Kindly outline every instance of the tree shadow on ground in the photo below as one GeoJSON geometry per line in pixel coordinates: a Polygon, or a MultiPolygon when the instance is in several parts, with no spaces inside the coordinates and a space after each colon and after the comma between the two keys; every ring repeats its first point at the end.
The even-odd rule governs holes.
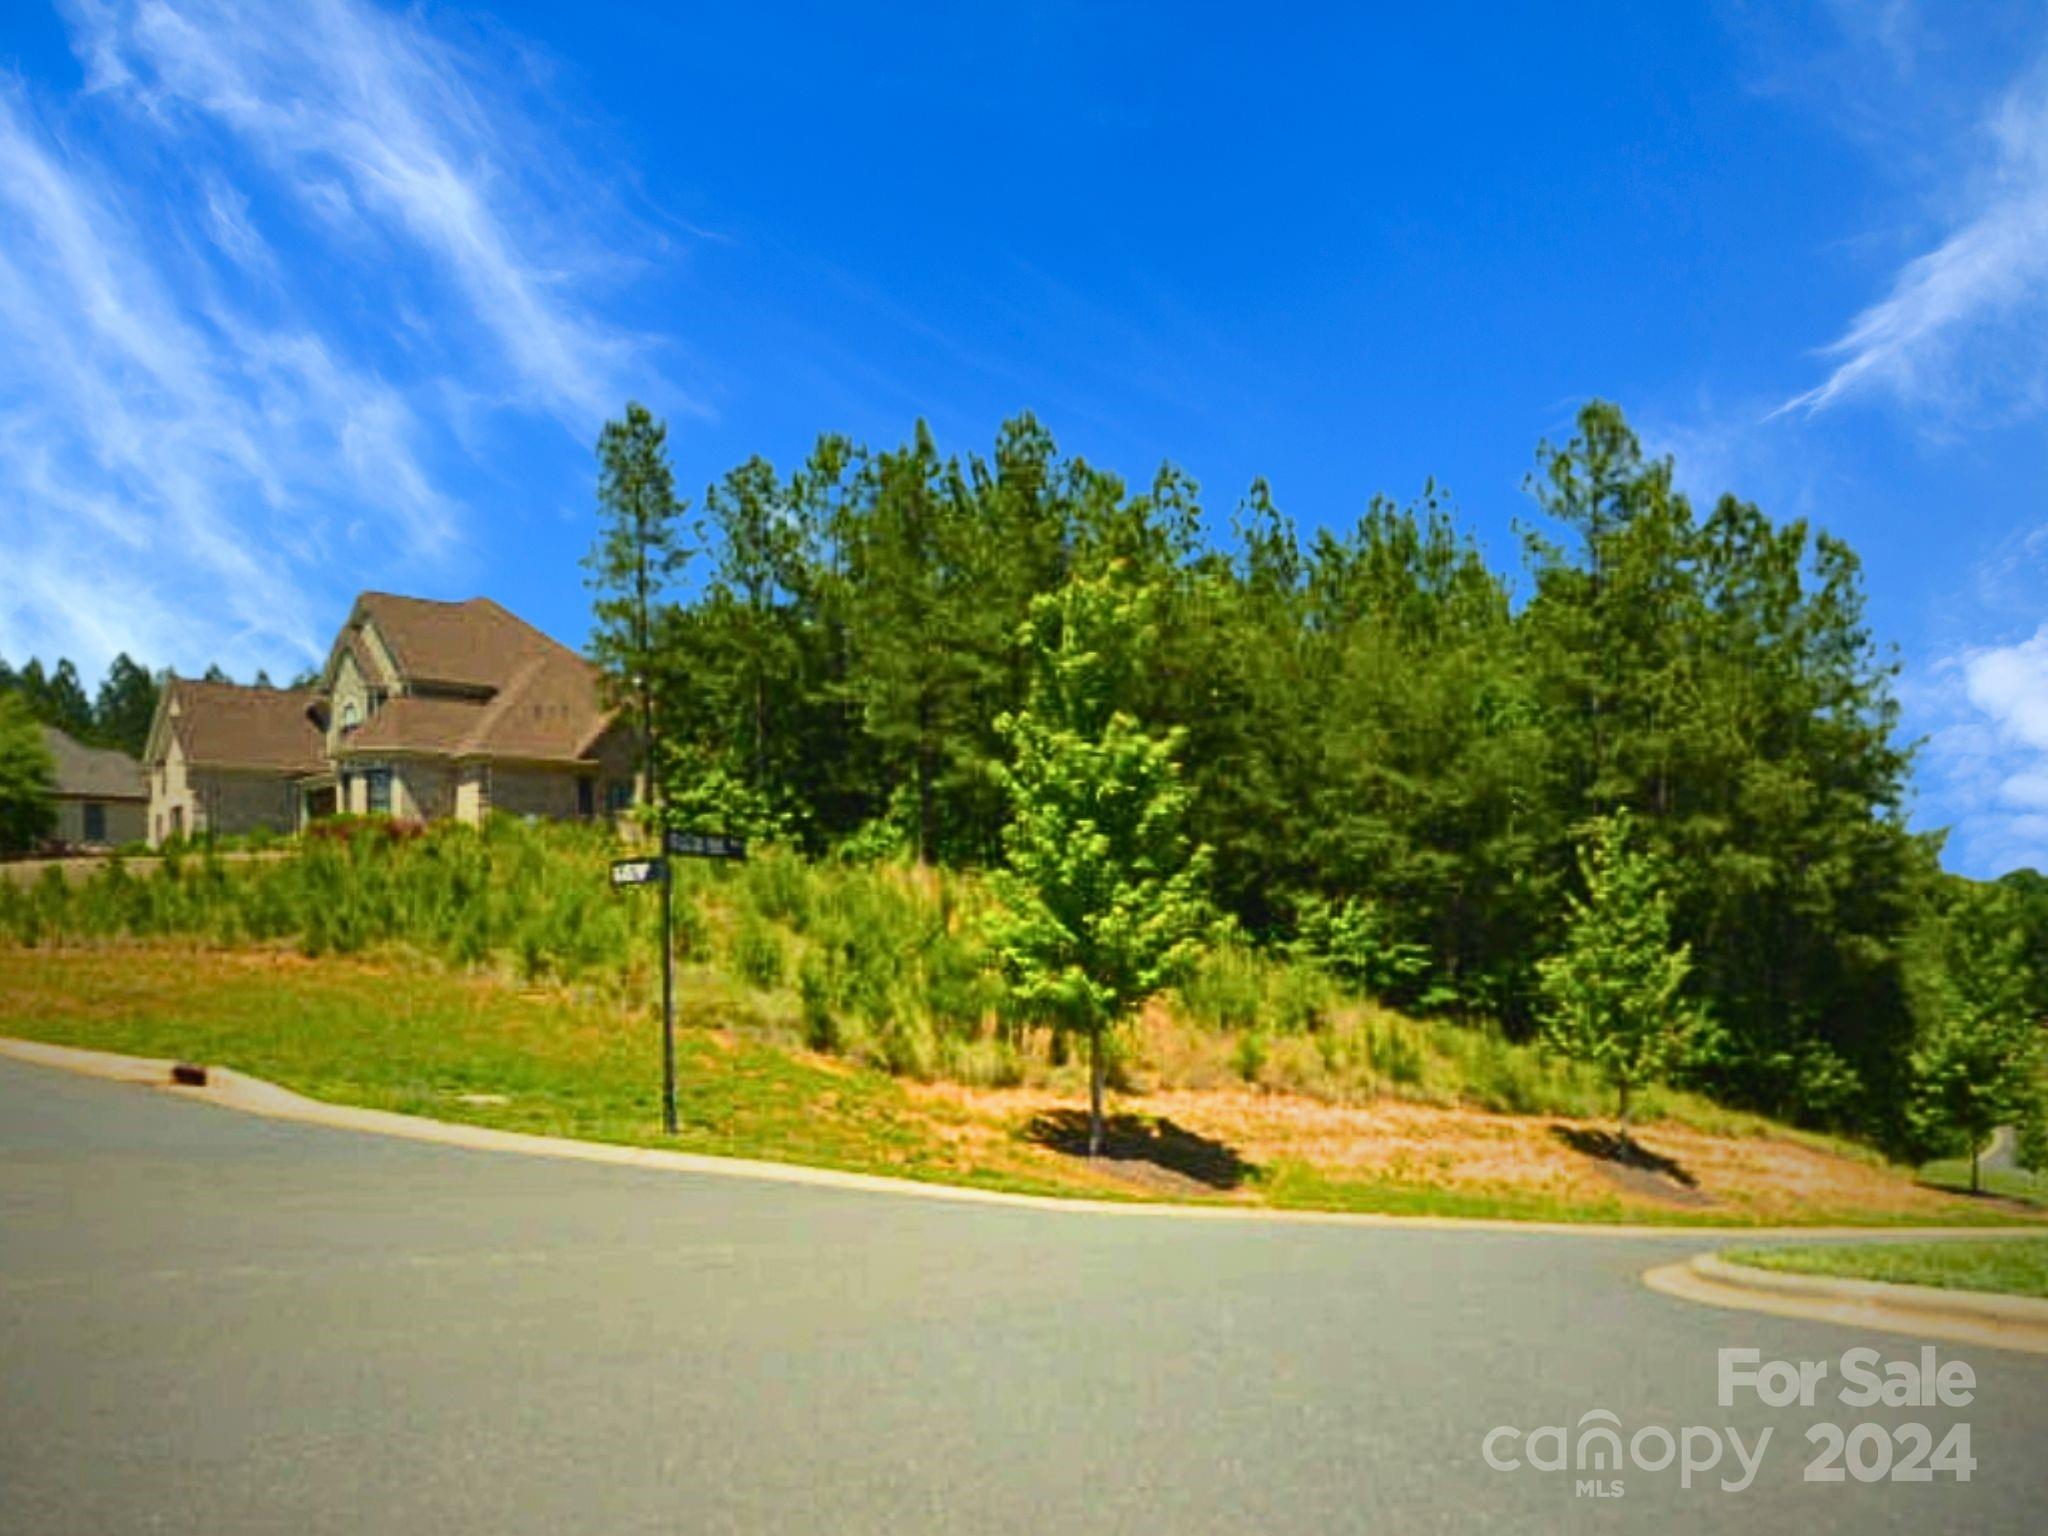
{"type": "Polygon", "coordinates": [[[1624,1131],[1618,1132],[1584,1126],[1558,1124],[1551,1127],[1552,1135],[1574,1150],[1588,1157],[1671,1180],[1688,1189],[1697,1189],[1698,1179],[1675,1160],[1645,1147],[1624,1131]]]}
{"type": "MultiPolygon", "coordinates": [[[[1163,1118],[1120,1114],[1105,1119],[1102,1162],[1119,1165],[1107,1171],[1146,1182],[1141,1175],[1147,1166],[1212,1191],[1236,1190],[1244,1184],[1255,1169],[1226,1144],[1193,1133],[1163,1118]]],[[[1037,1113],[1023,1128],[1027,1140],[1073,1157],[1088,1156],[1089,1122],[1086,1111],[1061,1109],[1037,1113]]]]}

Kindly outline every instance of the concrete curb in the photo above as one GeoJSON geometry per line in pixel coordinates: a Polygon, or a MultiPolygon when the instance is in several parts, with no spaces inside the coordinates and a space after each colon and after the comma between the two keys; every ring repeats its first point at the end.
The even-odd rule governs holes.
{"type": "Polygon", "coordinates": [[[1655,1267],[1643,1273],[1644,1282],[1658,1292],[1702,1304],[2032,1353],[2048,1354],[2048,1300],[1863,1280],[1791,1274],[1731,1263],[1714,1254],[1701,1254],[1677,1263],[1655,1267]]]}
{"type": "Polygon", "coordinates": [[[1577,1223],[1315,1211],[1034,1195],[791,1164],[522,1133],[315,1100],[233,1069],[209,1066],[204,1087],[172,1083],[174,1062],[0,1036],[0,1057],[166,1092],[174,1097],[274,1119],[452,1147],[636,1168],[1050,1212],[1200,1220],[1259,1221],[1388,1229],[1480,1231],[1589,1238],[1641,1238],[1723,1245],[1735,1234],[1745,1239],[1853,1237],[1867,1239],[2041,1235],[2048,1225],[2011,1228],[1941,1227],[1694,1227],[1635,1224],[1577,1223]]]}

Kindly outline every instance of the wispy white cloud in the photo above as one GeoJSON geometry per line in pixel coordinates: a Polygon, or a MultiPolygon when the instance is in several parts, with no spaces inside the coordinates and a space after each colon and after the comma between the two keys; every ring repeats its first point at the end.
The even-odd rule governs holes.
{"type": "Polygon", "coordinates": [[[590,256],[554,239],[559,223],[544,205],[558,147],[536,142],[529,126],[492,97],[491,83],[413,16],[390,14],[355,0],[302,0],[282,26],[273,6],[248,0],[157,0],[141,5],[82,4],[75,13],[94,89],[122,94],[167,124],[179,125],[194,117],[223,126],[279,176],[288,190],[328,220],[380,220],[438,262],[514,370],[525,397],[557,414],[579,434],[616,400],[616,381],[641,348],[591,314],[573,292],[590,256]]]}
{"type": "Polygon", "coordinates": [[[505,71],[410,13],[388,12],[365,0],[303,0],[288,17],[249,0],[72,0],[64,6],[87,85],[68,97],[0,76],[0,466],[0,656],[71,654],[90,672],[121,648],[157,664],[291,667],[318,652],[349,589],[379,579],[424,580],[464,560],[471,519],[450,489],[499,419],[551,419],[580,443],[635,385],[686,405],[653,374],[656,339],[628,334],[593,308],[638,233],[505,71]]]}
{"type": "Polygon", "coordinates": [[[1933,723],[1923,750],[1929,799],[1937,822],[1952,825],[1951,863],[1986,876],[2022,866],[2048,869],[2048,624],[2018,641],[1967,648],[1938,661],[1906,689],[1905,701],[1914,714],[1933,723]]]}
{"type": "Polygon", "coordinates": [[[1780,405],[1779,412],[1817,412],[1859,396],[1881,395],[1924,413],[1935,427],[1944,428],[1968,412],[1989,411],[2002,416],[2038,409],[2048,398],[2048,61],[2043,61],[2000,97],[1976,135],[1976,164],[1949,170],[1953,181],[1965,188],[1957,214],[1937,244],[1912,258],[1896,273],[1885,296],[1858,315],[1839,339],[1821,352],[1834,364],[1823,381],[1780,405]]]}

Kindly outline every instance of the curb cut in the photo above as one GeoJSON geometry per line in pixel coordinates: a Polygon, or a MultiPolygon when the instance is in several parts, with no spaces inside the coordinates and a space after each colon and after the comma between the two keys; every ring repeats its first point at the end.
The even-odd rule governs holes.
{"type": "Polygon", "coordinates": [[[177,1098],[268,1118],[465,1149],[619,1166],[1056,1213],[1218,1221],[1248,1221],[1414,1231],[1481,1231],[1518,1235],[1645,1239],[1705,1245],[1757,1239],[1859,1238],[1867,1241],[1938,1237],[2002,1238],[2043,1235],[2048,1224],[2007,1227],[1703,1227],[1399,1215],[1037,1195],[795,1164],[517,1132],[317,1100],[228,1067],[204,1066],[204,1085],[178,1083],[172,1074],[182,1063],[0,1036],[0,1058],[155,1089],[177,1098]]]}
{"type": "Polygon", "coordinates": [[[1710,1252],[1682,1261],[1645,1270],[1642,1279],[1654,1291],[1700,1304],[2032,1353],[2048,1355],[2048,1300],[1906,1284],[1791,1274],[1731,1263],[1710,1252]]]}

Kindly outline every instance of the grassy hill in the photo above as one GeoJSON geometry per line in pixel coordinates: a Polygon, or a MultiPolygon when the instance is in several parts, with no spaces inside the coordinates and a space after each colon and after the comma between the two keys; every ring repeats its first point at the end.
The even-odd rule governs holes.
{"type": "MultiPolygon", "coordinates": [[[[1120,1044],[1113,1157],[1098,1166],[1072,1155],[1082,1071],[1044,1030],[1013,1014],[979,935],[986,894],[974,877],[896,865],[829,865],[772,853],[741,866],[680,865],[677,904],[686,1147],[1054,1192],[1245,1201],[1323,1208],[1688,1222],[2009,1220],[2021,1207],[1931,1191],[1863,1147],[1791,1130],[1674,1089],[1646,1096],[1632,1143],[1613,1156],[1609,1095],[1582,1070],[1478,1026],[1405,1017],[1349,992],[1317,965],[1267,956],[1225,937],[1180,992],[1159,1001],[1120,1044]]],[[[604,871],[618,848],[598,830],[501,822],[485,830],[346,824],[277,859],[174,858],[144,874],[113,864],[82,880],[0,886],[0,1032],[231,1064],[317,1096],[522,1129],[658,1144],[655,903],[650,892],[612,892],[604,871]]]]}

